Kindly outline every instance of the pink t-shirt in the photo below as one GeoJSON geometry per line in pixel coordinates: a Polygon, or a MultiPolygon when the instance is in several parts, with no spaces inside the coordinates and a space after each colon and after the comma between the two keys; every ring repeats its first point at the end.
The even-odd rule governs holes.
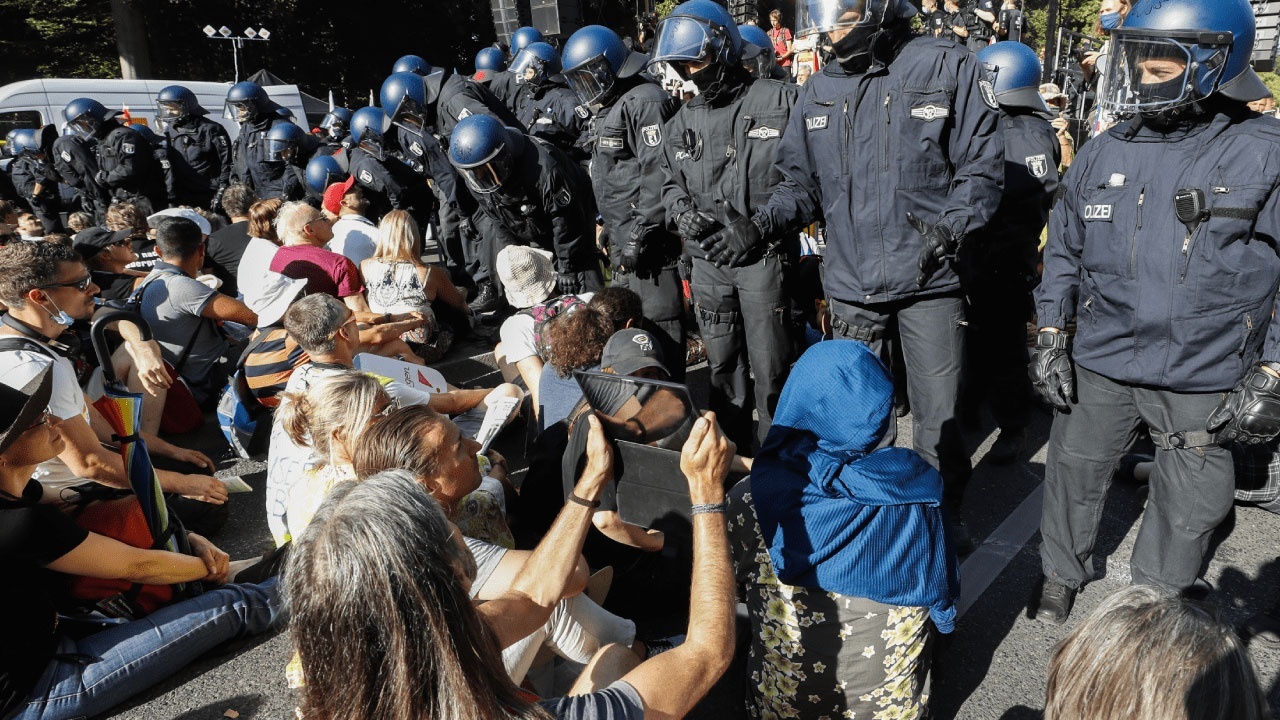
{"type": "Polygon", "coordinates": [[[359,271],[351,261],[343,255],[318,247],[307,245],[293,245],[279,248],[271,261],[269,270],[294,278],[307,280],[306,293],[325,293],[341,298],[363,293],[363,286],[359,271]]]}

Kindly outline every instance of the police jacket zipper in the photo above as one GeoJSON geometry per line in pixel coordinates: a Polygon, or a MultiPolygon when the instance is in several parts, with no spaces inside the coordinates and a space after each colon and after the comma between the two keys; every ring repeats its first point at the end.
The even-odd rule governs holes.
{"type": "Polygon", "coordinates": [[[848,98],[844,99],[842,113],[842,126],[844,138],[841,155],[841,175],[846,177],[849,173],[848,162],[848,157],[851,145],[851,121],[848,115],[848,98]]]}
{"type": "Polygon", "coordinates": [[[1136,260],[1137,238],[1142,226],[1142,212],[1145,196],[1145,186],[1140,191],[1137,201],[1135,229],[1131,240],[1130,263],[1130,272],[1132,276],[1136,271],[1136,260]]]}
{"type": "Polygon", "coordinates": [[[886,131],[882,140],[882,159],[883,167],[887,169],[889,165],[889,156],[888,147],[889,143],[891,126],[891,114],[890,110],[891,98],[891,93],[886,93],[884,104],[886,127],[886,131]]]}

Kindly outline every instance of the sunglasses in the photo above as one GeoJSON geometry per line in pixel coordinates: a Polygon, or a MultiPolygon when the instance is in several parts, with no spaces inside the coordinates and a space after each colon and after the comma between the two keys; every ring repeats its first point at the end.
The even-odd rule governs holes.
{"type": "Polygon", "coordinates": [[[85,292],[93,282],[91,273],[78,280],[61,283],[56,283],[38,286],[41,289],[46,289],[63,287],[68,288],[74,288],[81,292],[85,292]]]}

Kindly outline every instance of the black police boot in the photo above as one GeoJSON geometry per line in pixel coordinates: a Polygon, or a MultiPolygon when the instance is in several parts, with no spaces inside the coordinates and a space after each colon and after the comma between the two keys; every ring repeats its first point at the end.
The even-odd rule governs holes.
{"type": "Polygon", "coordinates": [[[1070,614],[1073,605],[1077,590],[1053,578],[1043,577],[1038,598],[1036,602],[1036,619],[1051,624],[1060,625],[1064,623],[1070,614]]]}
{"type": "Polygon", "coordinates": [[[958,510],[952,509],[947,515],[945,521],[952,541],[959,557],[963,558],[973,553],[977,546],[969,532],[967,525],[958,510]]]}
{"type": "Polygon", "coordinates": [[[1026,442],[1025,430],[1017,429],[1002,429],[996,440],[986,454],[988,461],[996,465],[1007,465],[1017,460],[1023,452],[1026,442]]]}
{"type": "Polygon", "coordinates": [[[484,281],[478,284],[478,291],[476,297],[469,303],[472,310],[478,313],[484,313],[496,310],[501,306],[502,300],[494,284],[490,281],[484,281]]]}

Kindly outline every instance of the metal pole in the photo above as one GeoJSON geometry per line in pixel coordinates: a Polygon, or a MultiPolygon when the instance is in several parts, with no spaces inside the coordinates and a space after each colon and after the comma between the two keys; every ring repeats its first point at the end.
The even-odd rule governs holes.
{"type": "Polygon", "coordinates": [[[234,83],[239,83],[239,78],[238,51],[241,44],[239,38],[233,38],[233,52],[234,74],[234,83]]]}

